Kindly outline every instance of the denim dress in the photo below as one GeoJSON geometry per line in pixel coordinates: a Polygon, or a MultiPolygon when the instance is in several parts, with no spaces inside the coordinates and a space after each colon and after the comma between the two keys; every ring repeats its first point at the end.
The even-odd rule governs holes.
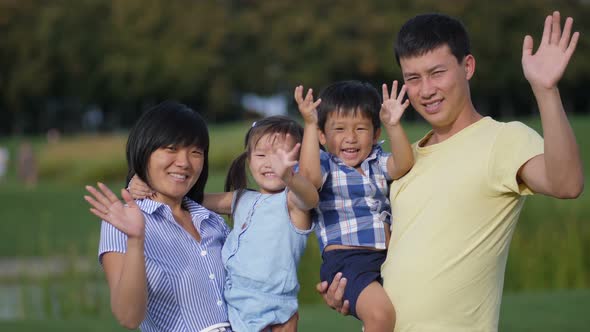
{"type": "Polygon", "coordinates": [[[276,194],[264,194],[254,191],[245,191],[234,208],[234,227],[228,237],[222,250],[222,259],[227,271],[224,295],[228,308],[229,319],[233,330],[238,332],[261,331],[270,325],[285,323],[298,309],[297,296],[299,288],[297,277],[297,266],[304,251],[308,235],[313,230],[299,230],[291,222],[287,206],[287,190],[276,194]]]}

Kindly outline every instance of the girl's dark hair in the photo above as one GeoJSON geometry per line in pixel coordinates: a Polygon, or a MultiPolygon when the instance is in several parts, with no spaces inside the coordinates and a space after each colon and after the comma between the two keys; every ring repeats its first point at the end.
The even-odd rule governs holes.
{"type": "Polygon", "coordinates": [[[371,119],[373,125],[375,130],[380,128],[380,123],[379,112],[381,108],[381,98],[377,90],[371,84],[354,80],[336,82],[328,86],[322,90],[319,96],[322,100],[317,109],[318,115],[318,127],[325,133],[325,125],[329,114],[334,113],[349,115],[356,115],[359,113],[363,116],[371,119]]]}
{"type": "Polygon", "coordinates": [[[255,122],[246,134],[244,142],[245,151],[233,160],[227,174],[224,190],[227,192],[238,190],[234,205],[236,205],[243,191],[247,189],[247,182],[246,162],[257,143],[264,135],[277,133],[284,135],[288,134],[293,138],[296,143],[301,143],[303,138],[303,127],[293,119],[285,116],[270,116],[255,122]]]}
{"type": "Polygon", "coordinates": [[[150,155],[157,149],[171,145],[186,147],[195,146],[204,151],[204,162],[202,171],[196,183],[189,191],[186,196],[199,203],[203,200],[204,189],[208,178],[208,160],[209,138],[207,126],[202,117],[195,111],[187,106],[174,101],[166,101],[155,106],[144,113],[135,124],[131,130],[128,139],[126,149],[126,155],[128,167],[127,184],[135,174],[143,181],[151,186],[150,180],[147,172],[150,155]]]}
{"type": "Polygon", "coordinates": [[[399,66],[401,58],[408,58],[423,55],[441,46],[448,45],[452,53],[460,64],[466,55],[471,54],[469,36],[463,24],[458,20],[454,18],[443,14],[433,13],[429,13],[416,16],[405,23],[399,31],[394,47],[396,60],[399,66]]]}

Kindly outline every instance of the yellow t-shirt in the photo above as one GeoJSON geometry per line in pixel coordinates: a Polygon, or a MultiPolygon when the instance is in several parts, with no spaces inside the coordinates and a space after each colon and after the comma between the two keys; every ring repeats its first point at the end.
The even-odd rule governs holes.
{"type": "Polygon", "coordinates": [[[391,184],[392,232],[387,258],[382,267],[384,287],[395,307],[397,315],[396,331],[497,331],[506,260],[511,237],[526,195],[533,193],[525,186],[517,183],[517,172],[524,163],[544,151],[542,138],[532,129],[519,122],[503,123],[485,117],[441,143],[424,147],[414,144],[415,165],[407,175],[391,184]]]}

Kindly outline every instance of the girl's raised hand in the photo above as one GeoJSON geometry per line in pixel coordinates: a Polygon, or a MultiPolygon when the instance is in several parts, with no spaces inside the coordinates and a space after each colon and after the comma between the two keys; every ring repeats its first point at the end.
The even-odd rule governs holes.
{"type": "Polygon", "coordinates": [[[134,175],[129,184],[128,188],[131,195],[135,199],[153,198],[155,196],[155,192],[144,182],[136,175],[134,175]]]}
{"type": "Polygon", "coordinates": [[[295,144],[291,150],[287,151],[283,149],[284,143],[288,139],[289,135],[288,134],[283,138],[279,136],[282,134],[274,134],[271,140],[271,145],[270,162],[272,171],[278,176],[287,184],[289,183],[293,175],[293,167],[297,164],[299,152],[301,145],[300,143],[295,144]]]}
{"type": "Polygon", "coordinates": [[[91,205],[90,212],[105,221],[109,223],[131,238],[143,238],[145,234],[145,221],[143,213],[136,204],[130,193],[123,189],[121,191],[122,196],[126,204],[124,205],[114,193],[104,184],[98,183],[98,190],[92,186],[86,186],[86,190],[92,195],[84,195],[85,200],[91,205]]]}
{"type": "Polygon", "coordinates": [[[398,125],[403,114],[409,105],[409,100],[403,101],[407,88],[405,84],[402,87],[398,95],[397,91],[398,85],[398,81],[394,80],[392,84],[391,94],[389,94],[387,84],[382,84],[383,103],[380,112],[380,118],[383,124],[390,127],[398,125]]]}
{"type": "Polygon", "coordinates": [[[313,99],[313,90],[309,88],[305,97],[303,97],[303,86],[300,85],[295,88],[294,94],[294,98],[297,103],[300,112],[304,120],[305,124],[317,124],[318,119],[316,107],[321,103],[321,99],[319,99],[314,102],[313,99]]]}

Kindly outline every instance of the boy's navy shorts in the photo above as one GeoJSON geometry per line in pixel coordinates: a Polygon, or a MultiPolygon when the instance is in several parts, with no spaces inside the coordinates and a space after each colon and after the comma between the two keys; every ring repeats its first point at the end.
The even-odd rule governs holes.
{"type": "Polygon", "coordinates": [[[321,281],[327,281],[330,285],[336,273],[342,272],[342,276],[347,279],[347,283],[344,294],[344,300],[348,300],[350,305],[350,313],[357,318],[356,307],[357,300],[360,294],[371,282],[375,281],[382,283],[380,271],[386,257],[386,250],[350,249],[335,249],[337,250],[325,251],[322,255],[323,262],[320,269],[320,275],[321,281]]]}

